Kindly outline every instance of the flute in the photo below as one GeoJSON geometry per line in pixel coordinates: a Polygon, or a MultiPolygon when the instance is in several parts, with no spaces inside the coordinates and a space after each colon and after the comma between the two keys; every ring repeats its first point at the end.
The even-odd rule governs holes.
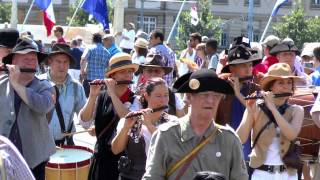
{"type": "MultiPolygon", "coordinates": [[[[22,68],[21,67],[20,72],[33,73],[37,72],[36,71],[36,69],[26,68],[22,68]]],[[[0,67],[0,71],[3,71],[7,73],[10,71],[6,68],[0,67]]]]}
{"type": "MultiPolygon", "coordinates": [[[[143,113],[141,112],[137,112],[139,113],[129,115],[125,117],[126,119],[129,118],[135,117],[139,118],[135,123],[130,130],[129,136],[133,139],[135,143],[139,143],[140,138],[141,136],[142,122],[141,122],[143,117],[143,113]]],[[[161,107],[155,108],[151,110],[151,113],[157,112],[168,108],[168,106],[163,106],[161,107]]]]}
{"type": "MultiPolygon", "coordinates": [[[[131,84],[133,84],[133,81],[129,81],[125,80],[126,81],[116,81],[116,85],[131,84]]],[[[105,85],[105,82],[103,81],[99,81],[101,82],[89,82],[89,85],[105,85]]]]}
{"type": "Polygon", "coordinates": [[[239,82],[247,81],[248,80],[252,80],[253,78],[253,76],[248,76],[240,78],[239,77],[239,82]]]}
{"type": "MultiPolygon", "coordinates": [[[[288,97],[293,95],[293,93],[283,93],[279,94],[274,94],[274,98],[288,97]]],[[[263,99],[264,97],[260,95],[256,96],[251,96],[253,97],[249,96],[248,96],[244,98],[245,100],[258,99],[263,99]]]]}

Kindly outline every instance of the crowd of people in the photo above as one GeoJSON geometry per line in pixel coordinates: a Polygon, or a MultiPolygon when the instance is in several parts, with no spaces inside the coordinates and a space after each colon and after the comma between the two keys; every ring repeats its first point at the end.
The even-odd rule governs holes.
{"type": "Polygon", "coordinates": [[[317,160],[311,165],[296,158],[292,161],[291,153],[295,153],[295,142],[303,126],[305,112],[310,113],[315,125],[320,126],[320,96],[318,96],[311,110],[305,111],[303,106],[288,102],[299,87],[312,87],[320,85],[320,45],[305,46],[301,53],[290,38],[281,39],[273,35],[267,36],[262,43],[252,42],[244,36],[235,37],[229,49],[220,51],[218,41],[196,32],[191,33],[184,49],[178,55],[165,41],[164,33],[160,30],[155,30],[148,34],[141,31],[135,32],[135,25],[128,22],[124,31],[110,34],[93,33],[91,44],[85,44],[80,36],[69,41],[64,38],[62,26],[54,27],[54,35],[58,38],[51,43],[49,53],[44,53],[42,44],[34,40],[31,32],[22,33],[10,28],[0,30],[0,139],[0,178],[5,179],[31,179],[44,180],[46,165],[58,146],[74,146],[73,136],[65,135],[76,132],[74,119],[78,119],[81,126],[97,138],[88,176],[88,180],[141,180],[183,179],[276,180],[320,179],[320,166],[317,160]],[[115,43],[117,38],[121,39],[119,46],[115,43]]]}

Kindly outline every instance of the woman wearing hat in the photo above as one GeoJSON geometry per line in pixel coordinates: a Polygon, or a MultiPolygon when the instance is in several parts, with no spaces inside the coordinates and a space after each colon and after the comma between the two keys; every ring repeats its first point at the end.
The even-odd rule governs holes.
{"type": "MultiPolygon", "coordinates": [[[[132,62],[136,64],[140,65],[145,63],[145,61],[148,51],[148,41],[142,38],[138,38],[135,42],[134,49],[134,53],[132,55],[132,62]]],[[[135,75],[133,79],[134,83],[134,88],[136,88],[139,79],[139,75],[135,75]]]]}
{"type": "Polygon", "coordinates": [[[276,98],[275,99],[274,94],[293,93],[296,82],[301,78],[293,75],[289,65],[284,63],[278,63],[271,66],[261,81],[261,87],[264,92],[261,92],[263,100],[248,100],[246,105],[247,107],[241,123],[237,131],[242,143],[246,142],[252,130],[252,151],[250,155],[250,167],[254,169],[252,176],[252,180],[279,180],[296,180],[298,179],[296,170],[285,165],[282,159],[289,149],[290,142],[295,140],[300,132],[304,116],[304,111],[302,107],[298,105],[289,105],[288,102],[289,96],[276,98]],[[264,112],[266,108],[268,108],[276,121],[271,121],[264,112]],[[266,125],[269,121],[272,124],[266,125]]]}
{"type": "Polygon", "coordinates": [[[80,122],[85,128],[89,127],[94,118],[95,130],[97,141],[93,161],[91,164],[88,180],[105,180],[103,179],[118,180],[119,175],[118,168],[118,161],[121,155],[114,155],[111,151],[111,141],[120,118],[125,116],[129,112],[129,108],[134,98],[134,93],[128,88],[129,84],[115,84],[119,81],[131,81],[134,72],[138,69],[138,65],[132,63],[130,55],[125,53],[118,53],[111,58],[109,64],[106,74],[107,79],[103,80],[95,80],[91,83],[103,83],[103,85],[91,85],[89,97],[87,102],[83,109],[80,112],[80,122]],[[101,86],[106,86],[106,91],[100,92],[101,86]]]}
{"type": "MultiPolygon", "coordinates": [[[[121,165],[122,162],[120,160],[120,176],[122,180],[141,180],[142,176],[145,171],[145,167],[146,159],[148,152],[150,141],[152,135],[157,129],[159,125],[177,118],[168,114],[163,110],[149,114],[149,110],[166,106],[168,106],[169,98],[169,92],[168,87],[166,83],[163,79],[159,78],[152,78],[147,81],[145,85],[145,91],[140,100],[142,104],[144,109],[138,111],[145,113],[139,118],[143,118],[141,122],[137,117],[131,118],[122,118],[119,123],[117,129],[117,133],[116,137],[112,140],[112,151],[114,154],[118,154],[125,150],[126,154],[126,158],[130,161],[132,166],[125,170],[121,165]],[[136,132],[133,130],[137,124],[142,123],[141,130],[136,132]]],[[[135,114],[137,112],[132,112],[127,115],[135,114]]]]}

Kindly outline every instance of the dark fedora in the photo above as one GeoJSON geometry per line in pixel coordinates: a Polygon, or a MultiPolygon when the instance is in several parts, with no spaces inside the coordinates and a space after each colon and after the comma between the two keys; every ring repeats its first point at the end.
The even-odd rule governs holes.
{"type": "Polygon", "coordinates": [[[171,73],[173,69],[172,67],[169,67],[165,65],[163,58],[160,54],[148,54],[145,60],[145,63],[140,65],[138,70],[135,74],[137,75],[142,73],[144,68],[147,67],[151,67],[160,68],[164,69],[165,75],[171,73]]]}
{"type": "Polygon", "coordinates": [[[246,45],[235,45],[229,50],[228,57],[228,61],[226,67],[225,65],[221,71],[223,73],[230,73],[229,66],[230,68],[230,65],[242,64],[245,63],[252,62],[253,66],[261,62],[262,59],[257,52],[257,51],[254,50],[245,46],[246,45]]]}
{"type": "Polygon", "coordinates": [[[213,70],[207,69],[201,69],[192,73],[188,73],[182,76],[174,83],[173,88],[173,92],[180,93],[196,93],[208,91],[213,91],[225,94],[234,94],[234,91],[230,84],[224,80],[220,79],[213,70]]]}
{"type": "MultiPolygon", "coordinates": [[[[51,52],[48,54],[48,58],[49,58],[55,55],[60,54],[64,54],[68,56],[70,61],[70,64],[75,64],[76,61],[75,60],[73,56],[72,57],[70,50],[71,52],[70,46],[66,44],[60,43],[56,43],[58,44],[55,44],[52,48],[51,52]]],[[[47,64],[47,61],[46,62],[47,64]]]]}
{"type": "Polygon", "coordinates": [[[11,48],[13,48],[16,44],[19,37],[19,33],[16,29],[10,28],[6,28],[4,29],[0,29],[0,47],[11,48]]]}
{"type": "Polygon", "coordinates": [[[294,45],[295,44],[289,41],[282,41],[282,42],[278,44],[270,50],[270,54],[272,55],[276,55],[281,52],[295,52],[297,54],[301,53],[300,52],[298,48],[294,45]]]}
{"type": "Polygon", "coordinates": [[[38,51],[38,47],[37,47],[35,42],[32,40],[28,38],[24,38],[22,39],[18,39],[16,46],[11,50],[13,51],[2,59],[2,60],[4,64],[10,64],[12,63],[12,59],[14,54],[27,54],[31,52],[35,52],[37,54],[38,60],[38,64],[39,64],[44,61],[47,57],[47,54],[42,53],[38,51]]]}

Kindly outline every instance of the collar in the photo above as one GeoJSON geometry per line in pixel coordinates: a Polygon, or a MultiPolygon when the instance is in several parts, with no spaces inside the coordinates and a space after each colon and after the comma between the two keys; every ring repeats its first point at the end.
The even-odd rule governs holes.
{"type": "MultiPolygon", "coordinates": [[[[181,141],[184,142],[188,141],[195,137],[199,137],[199,136],[195,134],[192,128],[189,117],[191,116],[187,115],[183,117],[179,120],[179,121],[181,132],[181,141]]],[[[205,132],[203,136],[205,138],[207,138],[214,129],[216,125],[214,122],[215,121],[211,121],[213,122],[205,132]]]]}
{"type": "Polygon", "coordinates": [[[128,88],[127,88],[126,92],[119,98],[122,103],[129,102],[131,95],[132,97],[133,92],[128,88]]]}

